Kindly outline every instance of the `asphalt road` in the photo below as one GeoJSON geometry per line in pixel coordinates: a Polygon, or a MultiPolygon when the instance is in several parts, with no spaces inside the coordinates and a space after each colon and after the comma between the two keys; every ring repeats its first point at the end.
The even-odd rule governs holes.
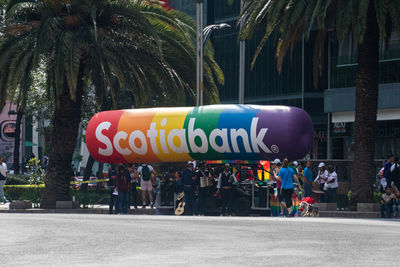
{"type": "Polygon", "coordinates": [[[400,234],[400,220],[376,220],[312,218],[196,217],[148,216],[50,214],[0,214],[0,266],[7,266],[276,266],[398,266],[398,261],[400,234]]]}

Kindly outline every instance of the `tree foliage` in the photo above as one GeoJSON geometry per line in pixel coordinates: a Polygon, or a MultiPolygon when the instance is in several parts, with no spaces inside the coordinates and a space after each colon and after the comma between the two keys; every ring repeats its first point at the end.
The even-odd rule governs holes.
{"type": "MultiPolygon", "coordinates": [[[[157,5],[151,4],[147,1],[91,1],[87,0],[55,1],[44,0],[40,1],[11,0],[6,8],[5,25],[2,29],[4,36],[0,43],[0,104],[5,102],[7,95],[16,95],[19,87],[19,93],[23,94],[27,92],[32,84],[34,72],[38,70],[41,63],[45,64],[47,77],[46,86],[48,94],[58,100],[65,82],[69,85],[71,100],[76,97],[78,77],[80,70],[84,73],[86,85],[92,84],[96,91],[97,100],[101,101],[107,92],[115,99],[118,89],[128,89],[133,91],[138,106],[151,105],[154,97],[172,99],[181,103],[184,96],[194,99],[195,75],[194,77],[195,55],[194,40],[195,36],[194,21],[186,15],[176,11],[167,11],[157,5]]],[[[213,48],[209,45],[206,50],[205,69],[205,83],[209,102],[219,102],[218,93],[214,79],[223,84],[224,77],[213,57],[213,48]]]]}
{"type": "MultiPolygon", "coordinates": [[[[132,91],[136,106],[151,106],[156,99],[160,103],[175,101],[181,103],[185,100],[194,98],[195,71],[194,22],[187,16],[175,11],[168,12],[152,1],[132,0],[128,1],[106,0],[10,0],[5,10],[5,20],[0,29],[0,106],[9,98],[18,99],[18,104],[26,101],[38,71],[43,66],[46,79],[46,94],[53,102],[51,146],[49,153],[50,160],[47,170],[45,192],[41,203],[46,208],[55,206],[56,201],[69,199],[68,173],[75,147],[82,114],[82,101],[86,99],[95,100],[100,107],[104,99],[110,97],[116,108],[118,93],[124,90],[132,91]]],[[[213,52],[209,43],[206,52],[205,69],[206,101],[219,102],[215,81],[223,83],[223,75],[213,58],[213,52]]]]}
{"type": "Polygon", "coordinates": [[[301,40],[303,33],[307,40],[310,35],[311,31],[317,30],[317,35],[314,46],[314,84],[316,87],[318,80],[318,75],[322,75],[324,48],[324,44],[326,36],[328,30],[333,29],[336,33],[338,40],[343,41],[346,36],[351,33],[357,43],[362,43],[366,28],[367,11],[370,1],[374,1],[375,10],[381,38],[387,40],[390,36],[393,29],[400,31],[400,0],[244,0],[243,10],[238,21],[241,26],[239,35],[241,39],[246,39],[251,38],[257,28],[263,29],[263,37],[259,44],[253,59],[252,66],[264,45],[272,33],[277,33],[279,41],[276,52],[277,66],[279,71],[281,71],[284,58],[288,51],[292,52],[297,42],[301,40]]]}

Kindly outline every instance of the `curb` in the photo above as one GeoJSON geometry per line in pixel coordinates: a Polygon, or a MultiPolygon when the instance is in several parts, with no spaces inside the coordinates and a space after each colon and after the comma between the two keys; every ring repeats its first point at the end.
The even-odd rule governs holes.
{"type": "Polygon", "coordinates": [[[380,213],[378,212],[368,212],[350,211],[319,211],[319,217],[328,217],[347,218],[380,218],[380,213]]]}
{"type": "MultiPolygon", "coordinates": [[[[85,209],[43,209],[35,208],[33,209],[2,209],[1,208],[0,213],[10,213],[31,214],[52,214],[56,213],[73,214],[109,214],[109,210],[107,209],[89,209],[91,208],[85,209]]],[[[128,214],[131,215],[153,215],[157,212],[156,211],[155,209],[147,209],[145,210],[139,209],[135,210],[128,210],[128,214]]]]}

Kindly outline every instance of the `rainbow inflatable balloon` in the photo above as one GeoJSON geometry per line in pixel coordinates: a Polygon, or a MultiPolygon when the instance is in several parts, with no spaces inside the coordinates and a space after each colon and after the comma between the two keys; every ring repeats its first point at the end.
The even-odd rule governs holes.
{"type": "Polygon", "coordinates": [[[269,160],[277,158],[301,159],[310,151],[314,138],[314,129],[310,116],[303,110],[295,107],[275,106],[240,105],[213,105],[211,106],[172,108],[161,108],[122,110],[100,112],[91,119],[88,125],[86,135],[86,142],[89,152],[97,161],[111,163],[162,162],[180,162],[192,160],[269,160]]]}

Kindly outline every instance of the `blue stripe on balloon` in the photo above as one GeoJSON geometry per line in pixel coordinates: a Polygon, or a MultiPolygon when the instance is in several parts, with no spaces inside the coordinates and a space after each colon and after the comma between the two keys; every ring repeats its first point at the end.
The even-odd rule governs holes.
{"type": "Polygon", "coordinates": [[[238,129],[243,128],[248,134],[248,139],[251,148],[250,133],[250,128],[252,120],[257,114],[260,110],[250,106],[242,105],[234,105],[236,106],[223,110],[219,118],[218,125],[218,129],[227,128],[228,130],[228,135],[229,145],[232,153],[224,153],[224,157],[229,160],[259,160],[259,157],[257,153],[246,153],[243,142],[241,137],[238,137],[237,140],[238,146],[241,153],[233,153],[232,142],[229,129],[238,129]]]}

